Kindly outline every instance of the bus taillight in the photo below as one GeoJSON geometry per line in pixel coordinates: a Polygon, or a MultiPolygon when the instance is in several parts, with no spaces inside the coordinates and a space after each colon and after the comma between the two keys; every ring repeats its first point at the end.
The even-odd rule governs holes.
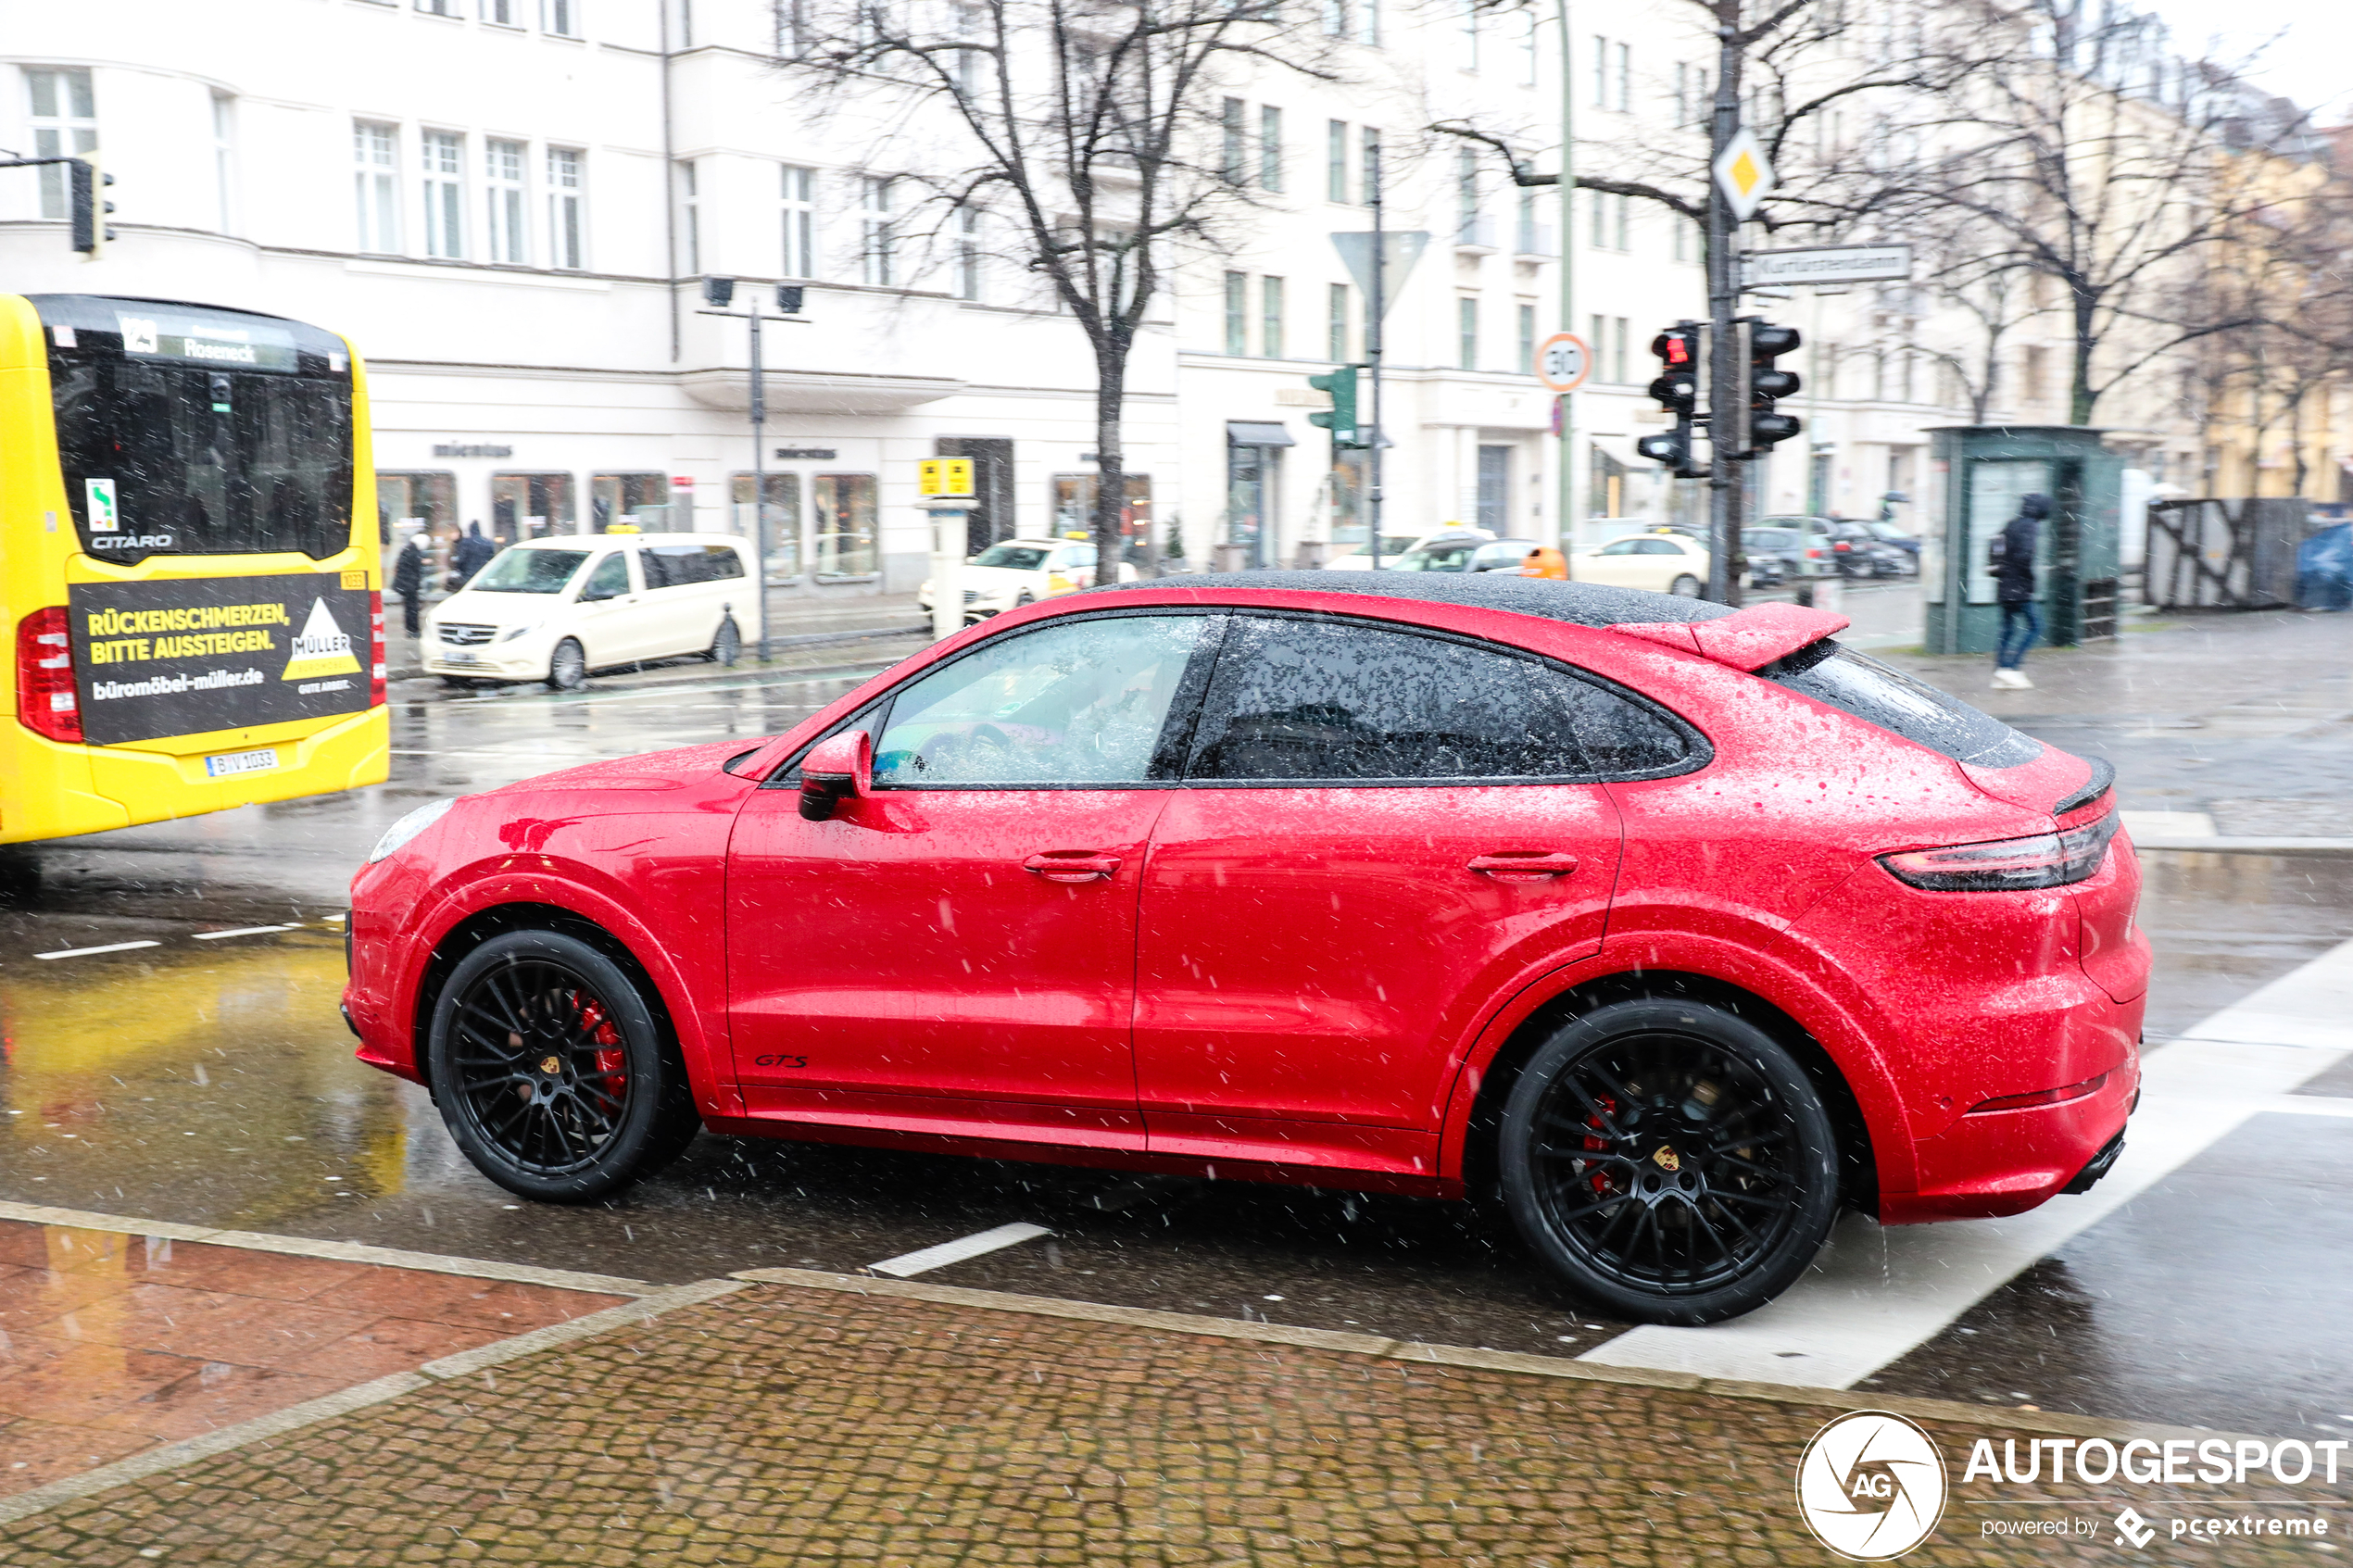
{"type": "Polygon", "coordinates": [[[386,680],[387,672],[383,597],[381,591],[371,592],[371,706],[384,706],[387,701],[386,680]]]}
{"type": "Polygon", "coordinates": [[[85,736],[78,702],[67,608],[53,605],[29,613],[19,621],[16,654],[17,708],[19,723],[46,738],[62,743],[82,744],[85,736]]]}

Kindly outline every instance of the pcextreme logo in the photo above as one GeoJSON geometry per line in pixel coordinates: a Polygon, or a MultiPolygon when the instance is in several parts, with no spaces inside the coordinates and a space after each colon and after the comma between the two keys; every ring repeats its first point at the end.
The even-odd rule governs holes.
{"type": "Polygon", "coordinates": [[[1914,1423],[1893,1413],[1862,1410],[1839,1417],[1821,1427],[1808,1443],[1797,1468],[1796,1495],[1801,1514],[1816,1537],[1835,1554],[1858,1562],[1881,1562],[1903,1556],[1934,1530],[1947,1502],[1948,1480],[1943,1457],[1929,1435],[1914,1423]]]}

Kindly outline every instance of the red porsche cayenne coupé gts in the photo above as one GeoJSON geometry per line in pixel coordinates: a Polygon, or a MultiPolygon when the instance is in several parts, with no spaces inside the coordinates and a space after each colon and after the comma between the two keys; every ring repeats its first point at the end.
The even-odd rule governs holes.
{"type": "Polygon", "coordinates": [[[2135,1097],[2148,946],[2133,926],[2139,875],[2101,766],[2058,752],[1833,641],[1839,617],[1779,603],[1739,611],[1680,597],[1521,578],[1259,572],[1099,590],[996,617],[887,671],[789,734],[594,764],[419,809],[390,830],[354,883],[348,1014],[367,1061],[430,1086],[456,1142],[492,1180],[538,1200],[588,1200],[661,1167],[701,1130],[1475,1198],[1501,1196],[1528,1246],[1591,1305],[1635,1321],[1699,1324],[1754,1309],[1796,1279],[1846,1203],[1892,1223],[2010,1214],[2091,1184],[2113,1162],[2135,1097]]]}

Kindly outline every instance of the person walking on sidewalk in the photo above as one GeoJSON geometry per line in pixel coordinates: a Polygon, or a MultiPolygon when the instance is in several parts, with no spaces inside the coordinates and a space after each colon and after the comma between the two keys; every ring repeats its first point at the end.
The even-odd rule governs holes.
{"type": "Polygon", "coordinates": [[[477,520],[470,523],[468,533],[458,540],[452,553],[451,587],[453,591],[464,586],[497,554],[497,547],[483,534],[477,520]]]}
{"type": "Polygon", "coordinates": [[[394,592],[402,597],[404,622],[408,634],[413,638],[421,634],[421,621],[429,535],[420,533],[411,537],[397,558],[391,583],[394,592]]]}
{"type": "Polygon", "coordinates": [[[2001,614],[2001,629],[1992,685],[1997,689],[2031,688],[2033,684],[2020,668],[2028,646],[2040,635],[2039,615],[2034,600],[2036,586],[2034,560],[2040,521],[2050,514],[2050,500],[2041,493],[2031,493],[2020,498],[2020,509],[1990,544],[1989,558],[2001,614]]]}

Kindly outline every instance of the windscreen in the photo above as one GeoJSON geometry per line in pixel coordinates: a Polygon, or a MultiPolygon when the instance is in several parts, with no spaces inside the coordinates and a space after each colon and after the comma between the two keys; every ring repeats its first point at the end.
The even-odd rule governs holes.
{"type": "Polygon", "coordinates": [[[47,338],[58,447],[69,507],[85,551],[125,562],[154,556],[293,552],[321,559],[349,547],[353,495],[352,380],[346,351],[333,335],[282,319],[165,302],[79,295],[34,295],[47,338]]]}
{"type": "Polygon", "coordinates": [[[1027,571],[1038,570],[1043,564],[1049,552],[1048,546],[1009,544],[997,544],[982,552],[972,563],[977,566],[1027,571]]]}
{"type": "Polygon", "coordinates": [[[511,548],[496,557],[488,566],[467,584],[472,591],[483,592],[550,595],[560,594],[587,557],[585,551],[539,548],[511,548]]]}
{"type": "Polygon", "coordinates": [[[1959,761],[1982,767],[2003,768],[2029,762],[2043,753],[2042,744],[1963,702],[1870,658],[1824,639],[1755,671],[1758,675],[1959,761]]]}

